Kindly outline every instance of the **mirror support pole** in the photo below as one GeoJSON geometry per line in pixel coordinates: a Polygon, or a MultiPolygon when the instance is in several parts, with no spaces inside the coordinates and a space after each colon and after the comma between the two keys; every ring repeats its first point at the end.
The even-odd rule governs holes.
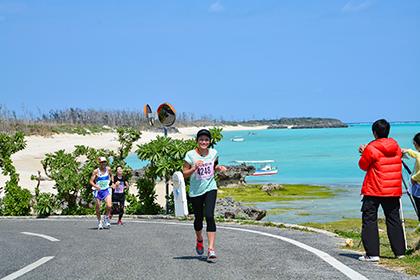
{"type": "MultiPolygon", "coordinates": [[[[169,181],[166,177],[165,179],[166,193],[166,214],[169,214],[169,181]]],[[[167,127],[163,127],[164,131],[164,136],[167,137],[168,133],[168,129],[167,127]]]]}

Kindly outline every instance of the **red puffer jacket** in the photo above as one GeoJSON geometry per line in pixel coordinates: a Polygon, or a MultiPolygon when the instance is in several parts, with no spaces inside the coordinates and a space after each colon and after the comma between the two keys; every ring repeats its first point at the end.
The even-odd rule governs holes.
{"type": "Polygon", "coordinates": [[[393,197],[400,197],[402,194],[402,165],[401,161],[402,153],[398,144],[393,138],[380,138],[369,143],[365,149],[359,161],[359,166],[362,170],[367,171],[363,184],[361,192],[363,195],[370,196],[393,197]]]}

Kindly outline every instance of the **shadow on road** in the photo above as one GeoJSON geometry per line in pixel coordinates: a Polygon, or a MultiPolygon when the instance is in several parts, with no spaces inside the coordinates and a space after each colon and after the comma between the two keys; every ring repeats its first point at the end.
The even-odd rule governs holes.
{"type": "Polygon", "coordinates": [[[361,255],[362,254],[352,253],[341,253],[338,255],[354,259],[358,259],[361,255]]]}
{"type": "Polygon", "coordinates": [[[192,260],[196,259],[195,260],[207,262],[207,258],[204,256],[178,256],[180,257],[175,257],[172,259],[179,260],[192,260]]]}

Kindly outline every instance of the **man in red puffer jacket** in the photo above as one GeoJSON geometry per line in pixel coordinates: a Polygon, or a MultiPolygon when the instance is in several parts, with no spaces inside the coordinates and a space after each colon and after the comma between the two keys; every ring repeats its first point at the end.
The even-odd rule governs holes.
{"type": "Polygon", "coordinates": [[[388,137],[390,129],[390,125],[386,120],[382,119],[376,121],[372,126],[372,130],[375,140],[366,145],[362,145],[358,148],[361,155],[359,162],[359,167],[366,172],[361,192],[363,196],[362,213],[362,240],[366,254],[358,259],[362,261],[370,261],[375,262],[379,261],[379,237],[377,219],[379,205],[381,205],[385,215],[386,219],[387,232],[391,247],[396,257],[400,258],[404,256],[405,250],[405,242],[401,219],[400,218],[400,198],[402,194],[402,166],[401,162],[402,152],[397,142],[393,139],[388,137]]]}

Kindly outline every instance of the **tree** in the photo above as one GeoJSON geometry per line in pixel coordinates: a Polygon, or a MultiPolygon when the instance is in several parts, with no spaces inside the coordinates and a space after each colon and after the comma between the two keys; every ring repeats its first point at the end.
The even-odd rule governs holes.
{"type": "MultiPolygon", "coordinates": [[[[158,136],[156,139],[148,143],[142,145],[138,145],[138,148],[136,152],[139,159],[146,160],[150,162],[146,168],[146,177],[154,184],[156,179],[159,178],[169,181],[173,173],[177,171],[181,171],[183,166],[186,153],[190,150],[196,148],[196,142],[194,139],[184,140],[173,139],[169,137],[158,136]]],[[[216,145],[223,137],[221,133],[223,129],[219,128],[211,128],[210,132],[212,136],[212,145],[216,145]]],[[[146,199],[150,202],[150,198],[143,198],[146,199]]]]}
{"type": "Polygon", "coordinates": [[[114,171],[118,165],[123,168],[123,173],[124,177],[128,180],[132,177],[132,169],[126,164],[125,160],[128,156],[132,148],[135,141],[139,140],[141,136],[141,132],[132,128],[118,128],[117,131],[118,135],[118,139],[120,146],[116,154],[113,153],[113,158],[112,167],[114,171]]]}
{"type": "Polygon", "coordinates": [[[130,128],[122,128],[118,130],[119,140],[121,145],[117,153],[106,149],[97,149],[80,145],[75,147],[75,151],[71,153],[60,150],[54,153],[47,154],[42,161],[42,164],[46,175],[55,181],[55,187],[57,190],[57,199],[62,204],[64,214],[83,214],[90,211],[86,209],[91,207],[90,203],[93,199],[91,187],[89,183],[93,170],[98,167],[97,158],[103,156],[112,160],[111,168],[122,164],[127,177],[131,176],[131,169],[127,167],[124,160],[130,151],[134,141],[140,138],[140,132],[134,130],[130,128]]]}
{"type": "Polygon", "coordinates": [[[6,183],[6,189],[9,182],[9,184],[17,185],[19,180],[19,175],[16,171],[11,158],[12,154],[24,149],[26,147],[26,143],[24,139],[24,135],[22,132],[18,132],[11,136],[0,132],[0,167],[2,170],[2,174],[11,178],[6,183]]]}
{"type": "Polygon", "coordinates": [[[55,181],[55,188],[57,191],[57,198],[63,208],[63,214],[82,214],[84,206],[92,199],[91,194],[91,189],[89,186],[89,180],[93,170],[97,165],[97,157],[102,156],[108,157],[111,152],[104,150],[98,150],[83,146],[76,146],[76,150],[72,153],[68,153],[63,150],[60,150],[54,153],[46,154],[45,158],[41,161],[46,175],[55,181]],[[87,158],[84,162],[80,159],[83,155],[87,158]],[[86,200],[82,200],[81,197],[86,198],[86,200]]]}
{"type": "Polygon", "coordinates": [[[5,184],[5,196],[1,204],[1,211],[3,215],[28,215],[30,212],[30,205],[32,196],[30,192],[26,189],[21,188],[18,184],[19,182],[19,174],[18,174],[11,158],[12,154],[24,149],[26,145],[24,138],[24,134],[22,132],[18,132],[11,136],[0,132],[0,167],[4,176],[9,176],[9,180],[5,184]]]}

